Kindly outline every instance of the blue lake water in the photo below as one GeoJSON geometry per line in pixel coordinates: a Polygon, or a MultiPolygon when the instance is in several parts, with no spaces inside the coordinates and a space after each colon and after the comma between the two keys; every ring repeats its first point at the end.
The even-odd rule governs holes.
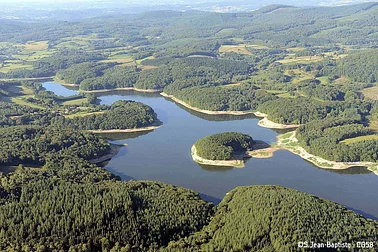
{"type": "MultiPolygon", "coordinates": [[[[188,110],[164,97],[157,94],[146,94],[135,92],[114,92],[109,93],[98,94],[102,104],[111,104],[118,100],[131,100],[143,102],[154,109],[163,125],[154,131],[141,133],[117,134],[111,135],[114,143],[129,144],[126,147],[122,147],[119,153],[106,164],[105,168],[126,180],[132,179],[143,180],[157,180],[189,188],[211,197],[221,199],[229,190],[242,185],[263,185],[268,184],[285,186],[332,200],[369,217],[378,217],[378,199],[377,195],[378,183],[378,176],[363,168],[356,168],[340,171],[320,169],[297,156],[285,150],[277,151],[271,159],[249,159],[246,163],[245,168],[235,168],[204,166],[198,164],[193,161],[190,154],[190,147],[200,138],[212,134],[229,131],[236,131],[250,134],[254,139],[274,143],[279,132],[257,126],[258,119],[251,116],[210,116],[188,110]]],[[[53,91],[58,95],[65,95],[67,91],[60,91],[67,88],[55,83],[46,85],[45,82],[44,87],[49,90],[53,91]]]]}
{"type": "Polygon", "coordinates": [[[53,91],[58,95],[66,97],[75,95],[79,93],[75,87],[70,87],[64,86],[52,81],[48,81],[50,82],[44,82],[42,85],[46,90],[53,91]]]}

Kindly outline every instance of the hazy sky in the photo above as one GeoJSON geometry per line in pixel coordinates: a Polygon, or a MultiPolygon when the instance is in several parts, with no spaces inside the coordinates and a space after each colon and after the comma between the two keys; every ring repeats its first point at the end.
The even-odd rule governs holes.
{"type": "MultiPolygon", "coordinates": [[[[88,2],[86,3],[95,2],[117,2],[130,3],[147,2],[170,3],[170,4],[175,3],[182,3],[189,4],[195,2],[217,2],[217,0],[182,0],[178,1],[172,0],[162,0],[156,1],[138,0],[140,1],[134,0],[0,0],[0,3],[6,3],[25,2],[32,3],[30,2],[43,3],[51,3],[49,4],[58,3],[81,2],[88,2]]],[[[324,1],[320,0],[316,2],[338,3],[342,4],[343,3],[349,3],[370,2],[377,2],[378,0],[330,0],[324,1]]],[[[295,1],[289,1],[298,3],[298,5],[304,5],[309,1],[303,0],[299,0],[295,1]]],[[[283,0],[281,1],[273,1],[276,2],[288,2],[287,0],[283,0]]],[[[255,2],[252,0],[248,1],[245,2],[255,2]]],[[[230,0],[230,4],[232,4],[232,0],[230,0]]],[[[260,2],[260,0],[256,0],[254,1],[260,2]]],[[[224,0],[222,1],[219,2],[225,2],[224,0]]]]}
{"type": "MultiPolygon", "coordinates": [[[[18,3],[38,3],[47,4],[50,6],[55,4],[57,5],[61,5],[73,3],[84,4],[90,6],[91,3],[95,3],[99,4],[103,3],[122,4],[152,5],[171,4],[181,4],[190,5],[202,3],[211,3],[216,5],[217,2],[225,3],[227,0],[0,0],[0,4],[3,3],[7,3],[11,4],[18,3]]],[[[231,5],[245,4],[254,5],[258,4],[262,6],[272,4],[285,4],[298,6],[315,5],[341,5],[358,3],[367,2],[378,2],[378,0],[238,0],[234,1],[232,0],[228,0],[229,3],[231,5]]]]}

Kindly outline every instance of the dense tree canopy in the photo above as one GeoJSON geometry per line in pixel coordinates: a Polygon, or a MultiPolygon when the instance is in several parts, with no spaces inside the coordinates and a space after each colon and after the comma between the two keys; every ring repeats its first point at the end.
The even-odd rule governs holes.
{"type": "Polygon", "coordinates": [[[129,101],[121,101],[121,100],[112,104],[111,106],[103,108],[102,111],[92,113],[88,115],[69,118],[62,116],[57,116],[52,119],[51,123],[54,125],[58,125],[61,127],[65,127],[82,130],[100,130],[123,129],[129,129],[147,127],[155,124],[155,125],[160,123],[156,114],[151,107],[139,102],[129,101]]]}
{"type": "Polygon", "coordinates": [[[0,163],[3,165],[17,165],[21,163],[41,165],[45,164],[46,160],[50,159],[54,156],[66,155],[70,154],[74,157],[89,159],[103,155],[109,152],[109,144],[105,141],[99,139],[92,134],[82,132],[70,129],[63,129],[52,126],[48,127],[28,126],[18,126],[14,127],[1,128],[0,130],[2,137],[0,143],[0,163]]]}
{"type": "Polygon", "coordinates": [[[226,132],[212,135],[199,139],[195,144],[197,151],[197,155],[203,158],[211,160],[230,160],[233,156],[235,154],[247,151],[247,150],[251,149],[254,143],[253,139],[248,135],[236,132],[226,132]]]}
{"type": "Polygon", "coordinates": [[[325,120],[315,120],[301,127],[295,132],[301,146],[314,155],[322,157],[328,160],[347,162],[367,161],[372,162],[376,162],[378,159],[378,141],[375,139],[364,139],[360,141],[349,143],[343,143],[342,141],[346,139],[369,135],[373,134],[372,130],[359,123],[358,121],[352,119],[340,118],[328,118],[325,120]]]}
{"type": "MultiPolygon", "coordinates": [[[[298,241],[306,241],[318,243],[327,242],[336,243],[341,242],[350,243],[358,251],[374,251],[378,243],[378,223],[364,218],[345,208],[330,201],[290,189],[277,186],[246,186],[236,188],[227,194],[218,206],[215,214],[208,226],[191,236],[169,244],[170,251],[264,251],[298,251],[298,241]],[[374,244],[365,250],[356,248],[357,241],[368,240],[374,244]]],[[[330,247],[329,251],[339,251],[330,247]]],[[[348,251],[352,250],[347,248],[340,251],[348,251]]]]}
{"type": "Polygon", "coordinates": [[[11,200],[0,206],[0,249],[28,250],[37,251],[42,249],[67,251],[74,248],[80,251],[102,251],[117,248],[126,251],[134,250],[145,251],[167,245],[169,241],[176,240],[199,230],[208,223],[213,211],[212,205],[201,200],[198,194],[190,190],[176,187],[158,182],[141,181],[123,182],[106,182],[95,184],[90,183],[82,184],[49,178],[44,180],[34,181],[23,186],[18,200],[11,200]]]}

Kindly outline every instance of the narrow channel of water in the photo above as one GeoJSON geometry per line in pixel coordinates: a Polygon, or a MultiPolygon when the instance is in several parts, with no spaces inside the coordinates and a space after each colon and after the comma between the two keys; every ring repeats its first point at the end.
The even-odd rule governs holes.
{"type": "MultiPolygon", "coordinates": [[[[98,94],[102,104],[111,104],[118,100],[132,100],[142,102],[152,107],[163,124],[159,129],[149,132],[126,134],[111,134],[112,142],[121,144],[128,143],[128,147],[123,147],[117,155],[106,164],[105,168],[126,180],[132,179],[143,180],[157,180],[189,188],[204,194],[220,199],[230,190],[240,185],[262,185],[269,184],[285,186],[326,198],[346,206],[368,217],[378,217],[378,203],[376,191],[378,187],[378,176],[361,167],[340,171],[320,169],[302,159],[298,156],[284,150],[276,152],[273,158],[267,159],[248,159],[245,168],[235,168],[203,166],[199,165],[192,160],[190,153],[191,146],[200,138],[212,134],[229,131],[236,131],[249,134],[255,139],[271,143],[275,142],[278,132],[257,126],[258,119],[251,116],[220,116],[206,115],[188,110],[177,104],[157,94],[146,94],[128,91],[98,94]]],[[[67,94],[61,91],[64,87],[56,83],[48,84],[43,87],[60,95],[67,94]]]]}

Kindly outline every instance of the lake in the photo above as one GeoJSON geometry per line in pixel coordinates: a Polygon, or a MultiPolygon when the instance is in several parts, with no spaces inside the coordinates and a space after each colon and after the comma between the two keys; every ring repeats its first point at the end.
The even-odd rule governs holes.
{"type": "MultiPolygon", "coordinates": [[[[191,160],[190,147],[200,138],[212,134],[229,131],[236,131],[251,135],[253,139],[273,143],[280,132],[258,126],[258,119],[253,116],[233,116],[207,115],[189,110],[158,94],[147,94],[130,91],[98,93],[101,104],[109,105],[118,100],[132,100],[144,103],[152,107],[163,124],[160,128],[150,132],[122,134],[111,134],[111,142],[121,144],[128,143],[127,147],[122,147],[119,153],[106,164],[104,168],[126,180],[132,179],[141,180],[156,180],[192,189],[206,195],[206,199],[216,202],[223,197],[229,191],[238,186],[247,185],[279,185],[295,189],[334,201],[371,218],[378,217],[378,202],[377,198],[378,176],[364,168],[358,167],[340,171],[320,169],[297,156],[285,150],[277,151],[271,159],[256,159],[252,158],[247,161],[244,168],[217,167],[200,165],[191,160]]],[[[54,92],[58,95],[68,96],[72,95],[67,88],[56,83],[42,84],[46,89],[54,92]]]]}

